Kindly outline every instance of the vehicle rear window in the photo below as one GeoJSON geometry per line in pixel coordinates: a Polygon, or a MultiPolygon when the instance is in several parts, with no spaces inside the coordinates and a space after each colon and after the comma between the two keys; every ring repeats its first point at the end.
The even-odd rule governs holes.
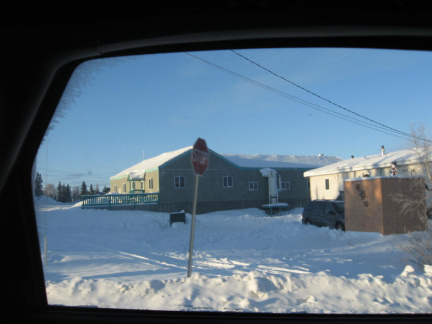
{"type": "Polygon", "coordinates": [[[315,212],[322,212],[324,208],[325,204],[324,202],[313,202],[312,207],[312,211],[315,212]]]}

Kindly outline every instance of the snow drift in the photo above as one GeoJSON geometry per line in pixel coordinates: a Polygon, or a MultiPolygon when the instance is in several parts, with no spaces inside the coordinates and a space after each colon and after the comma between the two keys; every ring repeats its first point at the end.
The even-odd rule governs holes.
{"type": "Polygon", "coordinates": [[[383,236],[377,233],[344,232],[300,224],[301,209],[292,210],[285,216],[270,217],[258,209],[236,210],[197,215],[192,274],[191,278],[186,278],[191,217],[187,214],[187,224],[175,223],[169,227],[169,214],[133,211],[82,210],[79,205],[52,205],[46,199],[36,200],[37,216],[42,246],[46,236],[48,254],[42,253],[48,300],[50,305],[89,306],[109,308],[202,311],[290,313],[295,312],[320,313],[430,313],[432,301],[432,267],[416,268],[404,261],[405,257],[396,245],[410,234],[383,236]]]}

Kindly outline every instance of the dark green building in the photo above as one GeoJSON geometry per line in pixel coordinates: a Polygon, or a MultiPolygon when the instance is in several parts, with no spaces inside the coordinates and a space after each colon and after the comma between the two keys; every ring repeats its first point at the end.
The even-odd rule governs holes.
{"type": "MultiPolygon", "coordinates": [[[[202,213],[213,211],[257,207],[271,203],[287,203],[292,208],[304,206],[310,199],[309,181],[303,177],[303,172],[339,161],[336,157],[312,156],[249,155],[219,154],[209,149],[210,156],[209,165],[204,175],[199,177],[198,203],[197,212],[202,213]]],[[[183,210],[190,213],[194,196],[195,182],[195,175],[192,168],[191,159],[192,146],[164,154],[141,162],[110,178],[112,193],[159,193],[159,205],[151,207],[155,210],[167,212],[183,210]]]]}

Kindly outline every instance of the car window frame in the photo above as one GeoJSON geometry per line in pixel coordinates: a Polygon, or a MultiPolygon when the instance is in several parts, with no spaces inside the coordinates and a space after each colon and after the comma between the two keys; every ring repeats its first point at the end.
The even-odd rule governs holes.
{"type": "MultiPolygon", "coordinates": [[[[25,89],[20,88],[21,84],[11,93],[15,96],[19,94],[33,103],[24,103],[18,99],[20,108],[28,113],[27,120],[18,125],[21,136],[14,132],[10,139],[16,141],[4,146],[8,154],[1,166],[4,173],[0,179],[1,202],[13,201],[18,203],[14,211],[5,210],[6,215],[15,215],[11,228],[16,235],[17,244],[15,248],[19,250],[25,262],[25,267],[32,270],[24,273],[28,276],[22,276],[22,282],[17,283],[16,290],[20,292],[20,296],[10,296],[13,303],[20,300],[20,304],[16,306],[9,302],[5,319],[10,314],[17,316],[41,320],[47,323],[52,322],[71,321],[94,322],[103,320],[107,323],[134,322],[144,319],[155,322],[163,320],[178,321],[179,318],[197,323],[202,321],[215,322],[223,321],[240,323],[254,320],[278,323],[289,320],[295,322],[319,322],[336,320],[340,322],[360,321],[375,322],[430,322],[430,315],[407,314],[379,315],[357,315],[339,314],[327,316],[322,314],[217,314],[199,314],[160,312],[109,310],[47,305],[40,255],[32,202],[32,171],[33,161],[40,143],[47,128],[66,84],[75,68],[79,63],[91,58],[114,56],[119,53],[128,54],[143,52],[149,53],[210,48],[221,48],[258,46],[258,40],[261,35],[262,44],[267,45],[273,43],[259,33],[249,29],[249,34],[237,41],[227,41],[223,43],[214,36],[213,45],[204,37],[197,35],[188,41],[188,46],[180,43],[175,47],[176,40],[165,31],[156,35],[164,39],[159,41],[152,35],[147,35],[147,44],[144,50],[134,43],[127,48],[127,41],[119,42],[105,42],[103,37],[86,47],[72,50],[61,43],[58,50],[66,53],[46,54],[41,49],[41,54],[50,57],[43,60],[31,57],[33,64],[29,65],[24,62],[26,58],[24,54],[12,53],[23,59],[23,67],[18,68],[17,76],[34,75],[29,79],[38,86],[29,86],[25,89]],[[27,74],[20,70],[30,68],[27,74]],[[250,41],[254,36],[256,41],[250,41]]],[[[368,40],[357,29],[353,29],[352,35],[340,34],[338,39],[319,40],[319,32],[308,34],[308,27],[298,32],[299,36],[292,32],[292,36],[277,42],[278,36],[274,36],[273,46],[300,46],[345,44],[349,46],[368,44],[368,40]]],[[[430,45],[425,45],[424,39],[417,44],[410,45],[402,37],[398,38],[390,33],[390,37],[378,37],[381,41],[375,40],[372,46],[380,47],[422,48],[431,50],[430,45]]],[[[7,260],[16,260],[11,252],[6,252],[7,260]]],[[[12,267],[8,265],[6,270],[8,274],[12,274],[12,267]]],[[[322,28],[321,38],[326,36],[326,28],[322,28]]],[[[55,37],[46,35],[48,41],[55,41],[55,37]]],[[[60,29],[56,36],[66,37],[60,29]]],[[[9,101],[7,107],[13,107],[13,100],[9,101]]],[[[386,28],[381,28],[382,34],[386,36],[386,28]]],[[[19,49],[22,53],[25,46],[21,45],[19,49]]],[[[31,38],[32,34],[28,33],[24,37],[31,38]]],[[[35,28],[40,34],[44,30],[35,28]]],[[[75,30],[79,34],[83,31],[75,30]]]]}

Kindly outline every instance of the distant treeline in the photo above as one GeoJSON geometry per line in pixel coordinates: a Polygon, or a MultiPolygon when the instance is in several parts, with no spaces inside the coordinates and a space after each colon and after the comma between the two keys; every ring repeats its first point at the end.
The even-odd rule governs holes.
{"type": "Polygon", "coordinates": [[[109,192],[111,188],[104,186],[101,192],[97,183],[94,187],[92,183],[88,188],[84,180],[79,188],[79,186],[72,187],[68,184],[61,184],[60,180],[56,188],[53,184],[46,184],[45,188],[43,188],[43,182],[41,174],[36,173],[35,186],[35,196],[39,197],[43,195],[50,197],[60,202],[73,202],[81,200],[81,196],[86,195],[91,195],[104,194],[109,192]]]}

